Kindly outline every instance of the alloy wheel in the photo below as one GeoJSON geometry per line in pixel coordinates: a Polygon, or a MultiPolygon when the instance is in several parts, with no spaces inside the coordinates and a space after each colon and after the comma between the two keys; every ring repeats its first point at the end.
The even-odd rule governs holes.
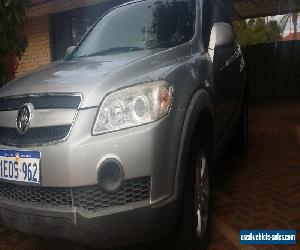
{"type": "Polygon", "coordinates": [[[204,153],[205,152],[201,152],[197,160],[196,169],[196,173],[194,200],[195,209],[196,223],[196,232],[199,238],[201,239],[206,230],[208,221],[209,207],[209,194],[210,196],[209,187],[209,180],[207,159],[204,153]]]}

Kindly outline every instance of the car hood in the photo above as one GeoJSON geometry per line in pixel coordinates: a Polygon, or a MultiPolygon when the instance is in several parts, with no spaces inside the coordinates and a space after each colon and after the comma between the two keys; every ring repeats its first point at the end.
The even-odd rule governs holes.
{"type": "MultiPolygon", "coordinates": [[[[0,97],[31,94],[48,93],[81,93],[83,97],[83,102],[81,107],[84,108],[98,105],[104,96],[109,92],[127,85],[143,81],[136,79],[141,77],[145,80],[145,76],[151,73],[151,77],[155,77],[155,71],[164,69],[164,62],[169,61],[166,51],[145,51],[140,51],[117,54],[118,55],[101,56],[86,58],[81,58],[69,61],[60,61],[44,66],[10,82],[0,90],[0,97]]],[[[167,69],[173,64],[167,63],[167,69]]]]}

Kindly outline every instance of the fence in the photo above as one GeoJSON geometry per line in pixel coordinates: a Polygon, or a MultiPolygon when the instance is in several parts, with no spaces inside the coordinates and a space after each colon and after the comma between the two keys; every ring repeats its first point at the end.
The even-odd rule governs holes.
{"type": "Polygon", "coordinates": [[[289,42],[282,42],[267,44],[260,44],[247,47],[244,48],[244,52],[247,63],[248,69],[249,89],[251,98],[257,98],[300,97],[300,41],[291,41],[289,42]]]}

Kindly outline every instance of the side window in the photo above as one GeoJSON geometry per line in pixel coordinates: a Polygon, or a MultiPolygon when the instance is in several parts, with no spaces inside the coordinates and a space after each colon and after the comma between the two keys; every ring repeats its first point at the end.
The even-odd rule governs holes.
{"type": "Polygon", "coordinates": [[[227,26],[226,31],[231,33],[230,36],[233,40],[234,43],[235,41],[235,33],[233,25],[230,19],[228,14],[229,7],[222,4],[222,5],[216,1],[214,5],[214,7],[216,14],[214,17],[215,18],[214,23],[223,23],[225,27],[226,26],[227,26]],[[228,10],[226,10],[227,8],[228,10]]]}
{"type": "Polygon", "coordinates": [[[202,12],[202,36],[205,50],[206,49],[208,49],[210,40],[211,32],[213,25],[213,5],[211,1],[212,0],[205,0],[203,1],[202,12]]]}
{"type": "Polygon", "coordinates": [[[215,51],[216,47],[225,47],[232,46],[235,42],[236,38],[235,37],[235,33],[230,19],[227,14],[225,7],[214,0],[204,0],[203,5],[202,31],[204,46],[213,62],[214,60],[215,51]]]}

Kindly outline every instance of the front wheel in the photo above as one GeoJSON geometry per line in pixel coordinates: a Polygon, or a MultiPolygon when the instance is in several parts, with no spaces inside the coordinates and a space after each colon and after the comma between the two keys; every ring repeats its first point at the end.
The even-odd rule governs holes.
{"type": "Polygon", "coordinates": [[[212,185],[211,185],[209,157],[205,150],[199,150],[194,158],[192,166],[187,170],[183,195],[182,214],[178,237],[177,239],[179,242],[176,247],[178,249],[194,250],[199,249],[206,249],[208,244],[210,230],[211,218],[212,185]]]}
{"type": "Polygon", "coordinates": [[[195,173],[196,177],[194,183],[194,207],[195,211],[196,229],[197,238],[201,241],[205,240],[208,226],[210,211],[210,184],[210,180],[208,170],[208,161],[204,152],[202,150],[198,156],[197,163],[195,167],[195,173]]]}

